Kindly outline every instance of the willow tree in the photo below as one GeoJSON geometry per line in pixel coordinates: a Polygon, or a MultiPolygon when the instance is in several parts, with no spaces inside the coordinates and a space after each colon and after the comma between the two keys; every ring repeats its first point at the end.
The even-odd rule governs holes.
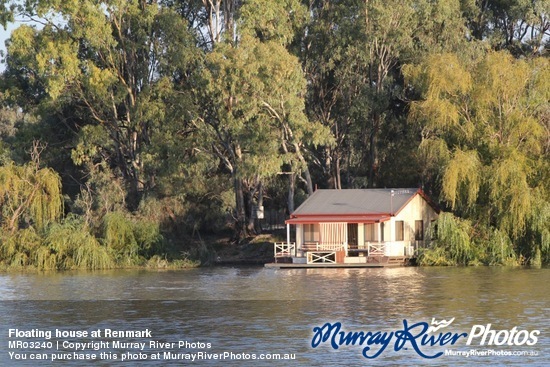
{"type": "Polygon", "coordinates": [[[61,183],[59,175],[54,171],[48,168],[40,168],[32,163],[20,167],[12,163],[0,167],[0,192],[1,226],[12,234],[21,226],[32,226],[39,230],[44,229],[46,225],[60,218],[63,211],[63,199],[61,193],[61,183]]]}
{"type": "Polygon", "coordinates": [[[548,217],[550,198],[550,132],[548,128],[548,114],[550,110],[550,62],[544,58],[525,60],[516,60],[507,52],[490,52],[474,60],[462,60],[455,54],[435,54],[419,66],[407,68],[408,78],[423,90],[423,100],[412,104],[410,118],[421,123],[423,140],[421,144],[427,166],[439,171],[442,199],[459,215],[474,219],[478,225],[496,228],[509,236],[518,246],[518,251],[527,258],[538,257],[539,250],[547,251],[550,245],[548,217]],[[545,218],[546,222],[541,224],[541,218],[545,218]]]}

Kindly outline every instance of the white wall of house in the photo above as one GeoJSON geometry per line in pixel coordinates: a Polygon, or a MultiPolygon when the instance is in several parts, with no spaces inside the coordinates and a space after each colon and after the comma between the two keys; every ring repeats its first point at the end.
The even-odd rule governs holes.
{"type": "Polygon", "coordinates": [[[416,195],[394,218],[395,221],[404,221],[404,239],[405,241],[409,240],[414,241],[415,237],[415,220],[423,220],[423,228],[424,234],[431,221],[437,219],[437,214],[434,209],[430,206],[422,196],[416,195]]]}
{"type": "Polygon", "coordinates": [[[422,196],[416,195],[396,216],[391,218],[389,225],[392,228],[391,235],[388,240],[392,242],[392,244],[399,244],[399,246],[390,246],[392,253],[401,252],[404,246],[414,245],[415,241],[416,227],[422,228],[420,237],[424,239],[426,238],[426,231],[430,223],[437,218],[437,214],[435,211],[422,196]],[[421,223],[417,223],[417,221],[421,221],[421,223]]]}
{"type": "Polygon", "coordinates": [[[395,227],[396,217],[391,217],[389,221],[384,222],[384,235],[385,249],[384,254],[387,256],[404,256],[404,243],[400,241],[397,241],[396,236],[396,232],[395,227]]]}

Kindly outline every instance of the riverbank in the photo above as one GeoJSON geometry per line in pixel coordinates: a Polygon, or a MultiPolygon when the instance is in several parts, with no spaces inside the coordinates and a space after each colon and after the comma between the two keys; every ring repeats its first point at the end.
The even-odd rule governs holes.
{"type": "Polygon", "coordinates": [[[279,234],[261,234],[255,237],[237,244],[232,244],[228,237],[220,238],[210,243],[215,255],[213,265],[263,265],[274,261],[273,243],[281,240],[279,234]]]}
{"type": "Polygon", "coordinates": [[[211,234],[196,238],[187,238],[172,242],[166,249],[164,253],[155,254],[149,257],[143,256],[135,256],[125,259],[118,256],[109,248],[95,244],[94,249],[103,251],[99,254],[107,259],[102,263],[92,260],[84,262],[79,258],[78,250],[88,248],[86,243],[75,244],[70,251],[59,253],[46,244],[23,248],[19,246],[15,247],[10,251],[0,251],[0,254],[12,256],[0,256],[0,272],[19,271],[38,272],[47,270],[106,269],[159,269],[172,270],[220,265],[262,265],[273,262],[273,242],[282,240],[277,234],[261,234],[236,244],[231,242],[230,232],[225,233],[211,234]],[[44,253],[48,255],[50,260],[40,260],[44,253]]]}
{"type": "MultiPolygon", "coordinates": [[[[39,257],[42,246],[35,247],[32,253],[30,248],[20,256],[18,261],[10,263],[0,258],[0,272],[13,271],[38,272],[47,270],[106,269],[129,269],[172,270],[214,266],[240,266],[255,265],[260,266],[274,262],[273,243],[284,241],[285,232],[263,233],[237,243],[231,241],[231,231],[198,235],[193,238],[182,238],[178,241],[171,240],[167,242],[171,245],[164,248],[164,252],[155,254],[149,257],[143,256],[135,257],[129,261],[106,262],[107,266],[99,266],[89,262],[79,265],[72,257],[62,263],[67,266],[60,268],[52,266],[46,268],[47,262],[42,261],[39,266],[29,260],[39,257]],[[87,264],[95,266],[83,266],[87,264]]],[[[407,265],[434,266],[444,266],[457,265],[446,261],[435,264],[419,263],[415,261],[407,265]]],[[[509,261],[508,266],[516,266],[527,265],[509,261]]],[[[443,257],[437,248],[433,251],[443,257]]],[[[479,262],[468,265],[486,265],[479,262]]],[[[49,248],[51,257],[54,251],[49,248]]],[[[77,253],[75,247],[73,257],[77,253]]]]}

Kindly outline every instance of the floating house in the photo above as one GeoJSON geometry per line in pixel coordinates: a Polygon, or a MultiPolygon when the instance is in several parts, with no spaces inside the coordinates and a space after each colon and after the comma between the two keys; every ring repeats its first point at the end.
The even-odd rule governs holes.
{"type": "Polygon", "coordinates": [[[275,243],[275,263],[311,265],[345,264],[353,266],[381,264],[394,264],[401,265],[414,256],[417,249],[425,246],[427,226],[438,217],[438,210],[429,198],[419,189],[408,189],[358,189],[336,190],[317,190],[298,208],[294,211],[286,222],[287,228],[287,242],[275,243]],[[291,227],[295,228],[295,241],[291,241],[291,227]]]}

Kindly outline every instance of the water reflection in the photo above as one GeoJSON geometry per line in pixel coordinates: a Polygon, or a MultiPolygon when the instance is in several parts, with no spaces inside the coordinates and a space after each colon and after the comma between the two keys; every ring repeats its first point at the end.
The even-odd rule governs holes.
{"type": "MultiPolygon", "coordinates": [[[[8,327],[77,328],[151,328],[158,336],[159,340],[170,341],[179,339],[208,340],[221,350],[254,350],[260,352],[293,352],[299,354],[299,365],[365,365],[358,348],[343,348],[337,352],[326,349],[312,350],[309,346],[313,327],[340,320],[348,330],[394,330],[403,326],[403,318],[413,322],[456,318],[452,330],[468,332],[474,324],[493,324],[493,329],[509,329],[515,326],[528,330],[541,329],[542,335],[536,347],[542,352],[550,346],[548,334],[548,296],[550,289],[550,269],[492,268],[403,268],[381,269],[307,269],[277,270],[254,267],[240,268],[219,268],[153,272],[134,270],[24,274],[0,274],[0,314],[4,315],[0,333],[0,343],[5,346],[8,327]]],[[[393,353],[371,363],[406,365],[427,364],[412,353],[393,353]]],[[[475,362],[519,365],[545,362],[540,358],[501,358],[479,359],[475,362]]],[[[431,364],[438,365],[468,365],[472,360],[448,357],[431,364]]],[[[5,353],[0,353],[0,365],[5,365],[5,353]]]]}

